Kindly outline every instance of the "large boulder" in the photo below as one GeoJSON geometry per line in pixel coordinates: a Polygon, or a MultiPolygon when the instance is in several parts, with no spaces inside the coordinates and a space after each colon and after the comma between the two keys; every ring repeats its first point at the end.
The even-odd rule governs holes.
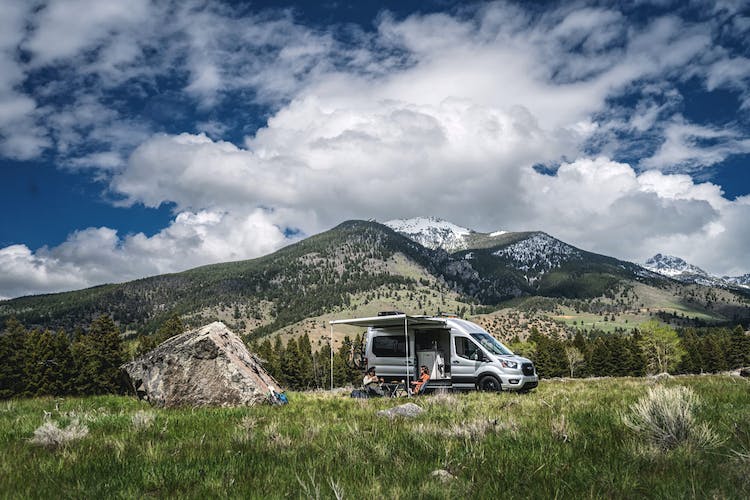
{"type": "Polygon", "coordinates": [[[197,406],[231,406],[252,405],[267,401],[271,389],[280,390],[280,386],[261,366],[258,358],[249,352],[241,339],[220,322],[215,322],[201,328],[171,338],[144,355],[122,366],[138,396],[159,407],[197,406]]]}

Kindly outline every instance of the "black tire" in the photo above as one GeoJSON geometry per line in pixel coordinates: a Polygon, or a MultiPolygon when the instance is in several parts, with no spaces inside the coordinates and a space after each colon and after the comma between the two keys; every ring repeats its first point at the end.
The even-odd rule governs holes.
{"type": "Polygon", "coordinates": [[[485,392],[501,392],[502,389],[500,380],[496,377],[492,375],[486,375],[479,379],[478,383],[478,387],[480,391],[485,392]]]}

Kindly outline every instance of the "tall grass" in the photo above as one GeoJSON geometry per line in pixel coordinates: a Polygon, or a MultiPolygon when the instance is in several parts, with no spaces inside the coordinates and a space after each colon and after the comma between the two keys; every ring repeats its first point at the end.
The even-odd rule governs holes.
{"type": "Polygon", "coordinates": [[[131,398],[113,397],[19,400],[0,404],[0,497],[135,497],[351,498],[562,497],[671,498],[696,497],[749,498],[750,490],[745,455],[750,448],[750,382],[723,376],[696,376],[664,381],[666,387],[688,386],[703,403],[692,408],[695,420],[708,423],[720,441],[714,448],[680,447],[681,452],[646,455],[634,452],[627,427],[620,417],[649,392],[650,383],[643,379],[613,379],[543,382],[538,390],[528,395],[467,393],[413,398],[426,412],[413,419],[382,419],[375,413],[404,401],[389,400],[352,400],[341,394],[291,393],[289,406],[273,407],[160,410],[131,398]],[[49,448],[31,443],[35,431],[48,421],[65,430],[75,418],[90,431],[85,437],[49,448]]]}

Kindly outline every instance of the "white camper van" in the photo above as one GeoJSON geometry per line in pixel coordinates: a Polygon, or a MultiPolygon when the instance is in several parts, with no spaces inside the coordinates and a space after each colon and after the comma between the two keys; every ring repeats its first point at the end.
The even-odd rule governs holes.
{"type": "Polygon", "coordinates": [[[376,317],[349,319],[331,321],[331,325],[344,324],[367,327],[365,361],[368,367],[375,367],[377,375],[387,381],[398,380],[414,381],[421,365],[427,366],[430,372],[429,388],[433,390],[437,388],[468,390],[498,391],[502,390],[527,391],[538,386],[538,377],[533,363],[528,359],[514,355],[510,350],[479,326],[469,321],[450,317],[411,316],[401,313],[383,313],[376,317]]]}

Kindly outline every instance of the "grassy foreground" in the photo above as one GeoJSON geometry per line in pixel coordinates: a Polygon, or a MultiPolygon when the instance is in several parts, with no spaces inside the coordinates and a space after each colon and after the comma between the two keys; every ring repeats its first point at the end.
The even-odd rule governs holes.
{"type": "Polygon", "coordinates": [[[536,392],[526,395],[477,393],[429,396],[413,400],[427,411],[411,421],[374,416],[376,411],[406,400],[353,400],[343,395],[292,393],[289,406],[232,409],[156,410],[132,398],[114,397],[20,400],[0,403],[0,497],[237,497],[404,498],[508,497],[723,498],[750,498],[750,381],[724,376],[691,376],[660,382],[643,379],[544,381],[536,392]],[[655,451],[622,423],[621,415],[656,383],[691,387],[701,400],[698,421],[707,423],[722,442],[705,450],[683,446],[670,451],[655,451]],[[83,437],[55,447],[30,442],[34,432],[47,418],[63,426],[76,420],[90,431],[83,437]],[[442,480],[431,473],[442,468],[452,476],[442,480]]]}

